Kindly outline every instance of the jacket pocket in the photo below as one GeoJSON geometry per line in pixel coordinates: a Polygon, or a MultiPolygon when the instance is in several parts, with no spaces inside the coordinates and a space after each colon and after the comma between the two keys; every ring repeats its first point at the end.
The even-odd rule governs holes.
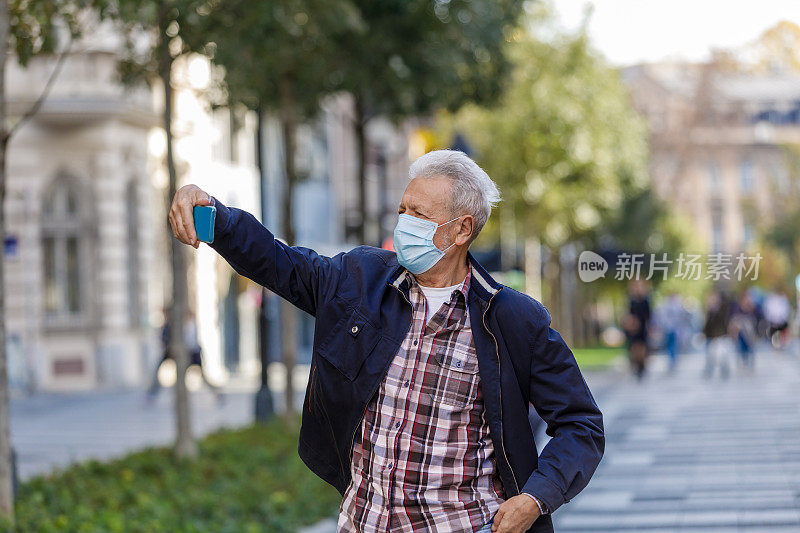
{"type": "Polygon", "coordinates": [[[352,308],[348,308],[346,313],[334,326],[317,348],[318,354],[351,381],[355,380],[365,360],[375,347],[380,338],[380,332],[363,314],[352,308]]]}

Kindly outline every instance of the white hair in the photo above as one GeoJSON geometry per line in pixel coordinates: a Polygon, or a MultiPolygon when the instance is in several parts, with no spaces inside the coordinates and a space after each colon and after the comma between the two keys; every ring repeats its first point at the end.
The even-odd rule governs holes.
{"type": "Polygon", "coordinates": [[[500,193],[495,183],[481,167],[463,152],[451,150],[436,150],[425,154],[412,163],[409,170],[410,180],[420,177],[427,178],[443,176],[450,178],[452,185],[449,206],[452,215],[468,214],[473,216],[474,222],[473,232],[470,241],[477,237],[489,218],[492,209],[501,200],[500,193]]]}

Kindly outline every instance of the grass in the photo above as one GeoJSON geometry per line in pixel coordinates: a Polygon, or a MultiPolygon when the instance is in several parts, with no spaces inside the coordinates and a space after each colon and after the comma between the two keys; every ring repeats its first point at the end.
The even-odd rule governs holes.
{"type": "Polygon", "coordinates": [[[582,370],[601,370],[612,366],[616,358],[625,354],[625,348],[621,347],[616,347],[596,346],[598,347],[578,348],[572,349],[573,353],[578,364],[582,370]]]}
{"type": "Polygon", "coordinates": [[[47,476],[36,477],[21,485],[16,504],[16,529],[0,521],[0,531],[41,532],[141,532],[164,531],[199,532],[272,532],[293,531],[302,526],[336,514],[340,500],[339,494],[309,471],[297,455],[298,423],[276,420],[264,425],[254,425],[241,429],[220,431],[198,441],[199,457],[194,461],[177,461],[169,448],[149,448],[110,462],[87,461],[47,476]]]}

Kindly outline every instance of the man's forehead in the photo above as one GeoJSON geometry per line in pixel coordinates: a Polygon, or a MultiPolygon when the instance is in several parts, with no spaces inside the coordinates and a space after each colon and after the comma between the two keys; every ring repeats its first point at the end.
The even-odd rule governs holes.
{"type": "Polygon", "coordinates": [[[408,183],[400,202],[410,209],[423,208],[444,207],[447,199],[447,181],[436,178],[418,178],[408,183]]]}

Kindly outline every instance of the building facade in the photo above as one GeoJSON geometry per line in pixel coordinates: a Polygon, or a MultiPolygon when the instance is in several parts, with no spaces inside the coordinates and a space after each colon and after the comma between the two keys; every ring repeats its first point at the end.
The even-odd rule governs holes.
{"type": "MultiPolygon", "coordinates": [[[[154,248],[155,230],[148,206],[153,205],[155,191],[149,179],[147,133],[157,122],[148,90],[126,90],[115,81],[116,55],[99,45],[68,56],[55,86],[39,112],[16,132],[8,147],[6,270],[6,318],[10,379],[17,388],[56,390],[131,385],[142,379],[148,354],[155,349],[152,323],[157,295],[148,281],[158,273],[154,248]]],[[[10,116],[18,116],[32,105],[55,66],[56,58],[39,58],[23,70],[10,60],[7,85],[10,116]]]]}
{"type": "Polygon", "coordinates": [[[654,190],[675,209],[688,216],[709,251],[734,252],[751,250],[761,233],[783,213],[797,205],[800,198],[800,178],[792,150],[800,141],[800,74],[785,72],[760,74],[731,71],[714,64],[664,63],[629,67],[621,72],[630,90],[635,107],[647,118],[650,128],[651,174],[654,190]]]}

